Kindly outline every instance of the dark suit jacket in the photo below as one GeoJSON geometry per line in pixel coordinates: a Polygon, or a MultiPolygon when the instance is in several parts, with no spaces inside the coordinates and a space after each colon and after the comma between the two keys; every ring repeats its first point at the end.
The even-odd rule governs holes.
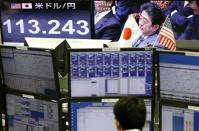
{"type": "Polygon", "coordinates": [[[95,33],[96,39],[106,39],[110,40],[115,41],[119,40],[121,32],[121,27],[120,22],[116,19],[115,15],[111,12],[110,12],[107,14],[95,24],[95,33]]]}
{"type": "Polygon", "coordinates": [[[199,15],[194,15],[191,20],[190,20],[188,25],[186,29],[183,34],[179,37],[179,39],[184,40],[199,40],[199,25],[198,27],[199,23],[199,15]]]}
{"type": "Polygon", "coordinates": [[[188,5],[184,7],[184,1],[180,1],[176,0],[172,2],[169,6],[167,10],[167,14],[171,14],[172,11],[177,10],[177,13],[175,13],[171,16],[171,20],[174,31],[175,37],[177,40],[178,38],[185,29],[188,23],[188,18],[187,18],[188,16],[193,14],[193,10],[188,5]]]}
{"type": "Polygon", "coordinates": [[[123,24],[125,23],[127,19],[129,14],[135,13],[139,13],[140,12],[140,8],[141,4],[151,1],[149,0],[117,0],[116,9],[116,18],[121,22],[119,23],[123,24]]]}
{"type": "Polygon", "coordinates": [[[191,7],[188,6],[188,5],[184,7],[184,1],[176,0],[174,0],[168,7],[168,9],[167,9],[169,12],[170,13],[175,10],[177,10],[180,14],[184,16],[188,16],[192,14],[193,14],[193,9],[192,11],[191,7]]]}

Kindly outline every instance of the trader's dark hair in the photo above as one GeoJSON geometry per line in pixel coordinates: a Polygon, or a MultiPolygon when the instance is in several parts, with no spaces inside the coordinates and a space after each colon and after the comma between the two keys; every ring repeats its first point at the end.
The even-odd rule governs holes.
{"type": "Polygon", "coordinates": [[[143,99],[140,99],[136,97],[132,96],[124,96],[117,102],[116,103],[114,107],[114,114],[116,119],[120,124],[123,130],[134,129],[138,129],[142,130],[143,127],[145,123],[146,119],[146,107],[143,99]]]}

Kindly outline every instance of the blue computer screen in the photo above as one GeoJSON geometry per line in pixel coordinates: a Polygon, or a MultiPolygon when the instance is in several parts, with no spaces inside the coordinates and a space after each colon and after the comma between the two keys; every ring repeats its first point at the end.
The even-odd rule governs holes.
{"type": "Polygon", "coordinates": [[[82,97],[115,96],[120,96],[130,94],[145,96],[152,96],[153,80],[153,52],[151,51],[107,51],[101,52],[103,51],[70,51],[70,77],[71,77],[70,81],[71,97],[82,97]]]}
{"type": "Polygon", "coordinates": [[[160,94],[161,98],[169,98],[177,100],[198,102],[199,100],[199,87],[198,89],[199,81],[199,56],[197,55],[193,55],[174,53],[160,53],[159,62],[159,67],[160,77],[159,75],[160,81],[160,94]]]}
{"type": "MultiPolygon", "coordinates": [[[[117,131],[116,129],[113,111],[114,102],[71,102],[71,113],[70,111],[71,117],[71,131],[113,131],[117,131]]],[[[151,101],[145,101],[146,106],[147,110],[147,118],[146,123],[144,127],[143,131],[150,131],[152,122],[151,124],[152,111],[151,107],[152,107],[151,101]]]]}
{"type": "Polygon", "coordinates": [[[44,51],[28,50],[23,50],[11,48],[3,48],[3,47],[0,49],[2,58],[3,70],[5,81],[6,87],[12,89],[18,90],[21,91],[29,91],[27,92],[42,94],[50,96],[56,96],[57,92],[55,82],[53,65],[52,54],[49,52],[44,51]]]}
{"type": "Polygon", "coordinates": [[[6,107],[8,123],[8,130],[11,131],[59,131],[59,123],[58,108],[58,104],[50,101],[46,101],[37,99],[33,99],[25,98],[23,97],[10,94],[7,94],[6,97],[6,107]]]}
{"type": "Polygon", "coordinates": [[[187,108],[178,107],[170,106],[163,105],[162,107],[161,126],[161,131],[199,131],[199,123],[198,125],[199,119],[199,110],[194,110],[187,108]]]}

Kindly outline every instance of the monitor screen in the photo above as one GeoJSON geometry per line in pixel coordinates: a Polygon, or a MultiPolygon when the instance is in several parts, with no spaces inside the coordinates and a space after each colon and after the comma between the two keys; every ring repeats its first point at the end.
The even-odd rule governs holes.
{"type": "MultiPolygon", "coordinates": [[[[71,102],[71,131],[117,131],[115,124],[114,116],[113,111],[114,102],[71,102]]],[[[151,131],[152,110],[151,101],[145,101],[146,106],[147,110],[147,118],[146,123],[144,127],[143,131],[151,131]]]]}
{"type": "Polygon", "coordinates": [[[179,107],[164,105],[162,105],[161,114],[162,112],[161,119],[161,131],[198,131],[199,129],[199,123],[198,125],[199,119],[199,110],[194,110],[190,109],[187,107],[179,107]]]}
{"type": "Polygon", "coordinates": [[[2,61],[3,65],[3,69],[4,77],[6,88],[33,93],[41,94],[49,96],[57,96],[57,90],[55,81],[56,79],[54,75],[54,71],[53,60],[51,52],[46,51],[42,50],[26,50],[10,48],[3,48],[2,46],[0,50],[1,52],[2,61]]]}
{"type": "Polygon", "coordinates": [[[160,52],[159,55],[159,66],[160,92],[160,97],[164,99],[164,98],[168,99],[166,98],[177,100],[195,102],[199,102],[199,87],[198,89],[199,81],[199,55],[192,53],[186,52],[188,53],[178,53],[160,52]]]}
{"type": "MultiPolygon", "coordinates": [[[[198,6],[191,4],[192,3],[187,1],[185,2],[184,0],[179,2],[179,0],[175,1],[171,0],[113,0],[117,2],[113,3],[111,2],[113,1],[99,0],[94,0],[95,6],[95,15],[94,19],[95,25],[95,30],[96,38],[103,39],[110,39],[114,41],[118,41],[116,40],[124,38],[125,41],[125,37],[121,37],[120,38],[121,32],[120,30],[123,30],[124,24],[129,15],[132,14],[135,18],[137,22],[144,34],[147,32],[141,28],[148,28],[146,27],[142,27],[142,23],[139,23],[140,15],[142,9],[142,5],[148,3],[148,2],[152,2],[158,5],[162,10],[165,15],[166,16],[170,16],[168,20],[166,22],[163,18],[161,22],[165,24],[157,24],[161,26],[162,27],[164,27],[169,30],[171,29],[170,33],[166,32],[165,31],[167,38],[169,34],[171,40],[172,38],[173,34],[175,38],[174,41],[177,40],[199,40],[199,35],[198,31],[199,29],[197,25],[199,24],[197,10],[199,9],[198,6]],[[171,26],[168,26],[168,23],[171,23],[171,26]],[[118,29],[119,27],[118,26],[121,26],[121,29],[118,29]],[[120,25],[118,23],[119,20],[120,25]]],[[[157,16],[156,14],[154,17],[158,16],[158,19],[161,20],[160,17],[160,10],[157,16]]],[[[161,39],[162,44],[163,43],[169,43],[165,40],[161,39]]],[[[130,24],[128,24],[124,27],[130,27],[130,24]]],[[[150,42],[153,43],[155,42],[155,39],[150,42]]],[[[135,36],[136,36],[135,32],[134,34],[131,38],[135,36]]],[[[136,28],[136,25],[132,26],[136,28]]],[[[137,34],[137,31],[133,31],[136,32],[137,34]]]]}
{"type": "Polygon", "coordinates": [[[58,108],[58,104],[50,101],[46,101],[37,99],[33,99],[25,98],[23,97],[10,94],[7,94],[6,97],[6,102],[8,126],[8,130],[11,131],[59,131],[59,121],[58,108]]]}
{"type": "Polygon", "coordinates": [[[41,0],[39,1],[35,1],[31,2],[26,0],[18,0],[17,2],[13,0],[9,2],[10,1],[3,0],[2,3],[3,9],[2,7],[1,14],[2,31],[3,37],[3,44],[12,45],[20,45],[24,43],[24,37],[60,38],[91,38],[92,36],[91,21],[91,17],[92,5],[90,0],[73,0],[57,1],[49,0],[45,2],[41,0]]]}
{"type": "Polygon", "coordinates": [[[151,50],[145,51],[147,50],[141,50],[137,51],[130,49],[118,51],[82,50],[70,50],[70,83],[69,88],[71,91],[71,97],[94,97],[115,96],[130,95],[132,94],[142,96],[151,96],[153,95],[152,91],[153,87],[153,51],[151,50]]]}

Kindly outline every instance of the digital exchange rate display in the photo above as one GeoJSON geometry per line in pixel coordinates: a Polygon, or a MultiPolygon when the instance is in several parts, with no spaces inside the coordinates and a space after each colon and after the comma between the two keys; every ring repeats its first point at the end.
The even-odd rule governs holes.
{"type": "MultiPolygon", "coordinates": [[[[114,102],[71,102],[71,113],[70,111],[71,117],[71,131],[101,131],[105,130],[110,131],[117,131],[117,129],[115,125],[115,118],[113,112],[114,102]]],[[[143,131],[151,131],[152,121],[151,123],[152,113],[152,105],[150,100],[146,100],[145,103],[147,111],[146,119],[146,123],[143,129],[143,131]]]]}
{"type": "Polygon", "coordinates": [[[55,79],[54,75],[54,71],[52,55],[50,52],[43,51],[29,50],[25,50],[10,48],[5,48],[1,47],[1,53],[5,83],[5,84],[7,88],[16,90],[21,91],[25,91],[27,92],[40,94],[50,96],[57,96],[57,91],[55,79]]]}
{"type": "Polygon", "coordinates": [[[152,96],[153,80],[153,51],[119,51],[121,52],[113,51],[101,52],[93,51],[95,52],[87,51],[89,52],[83,51],[85,52],[77,51],[70,51],[70,73],[71,77],[70,81],[71,97],[89,97],[112,96],[119,96],[131,94],[143,96],[152,96]]]}
{"type": "Polygon", "coordinates": [[[159,56],[159,65],[160,77],[159,75],[160,81],[160,97],[164,99],[170,99],[184,101],[195,102],[199,102],[199,80],[199,56],[195,55],[186,55],[185,53],[181,54],[177,53],[160,53],[159,56]]]}
{"type": "Polygon", "coordinates": [[[59,38],[91,38],[91,25],[90,21],[91,15],[91,5],[89,0],[83,1],[72,1],[61,2],[39,2],[29,3],[23,1],[21,2],[11,2],[6,4],[8,5],[7,9],[1,9],[1,21],[2,25],[3,43],[6,44],[10,44],[19,45],[24,42],[24,37],[36,37],[59,38]]]}
{"type": "Polygon", "coordinates": [[[53,102],[35,99],[30,99],[19,96],[8,94],[6,96],[7,120],[8,118],[8,131],[59,131],[59,125],[58,108],[58,104],[53,102]]]}

